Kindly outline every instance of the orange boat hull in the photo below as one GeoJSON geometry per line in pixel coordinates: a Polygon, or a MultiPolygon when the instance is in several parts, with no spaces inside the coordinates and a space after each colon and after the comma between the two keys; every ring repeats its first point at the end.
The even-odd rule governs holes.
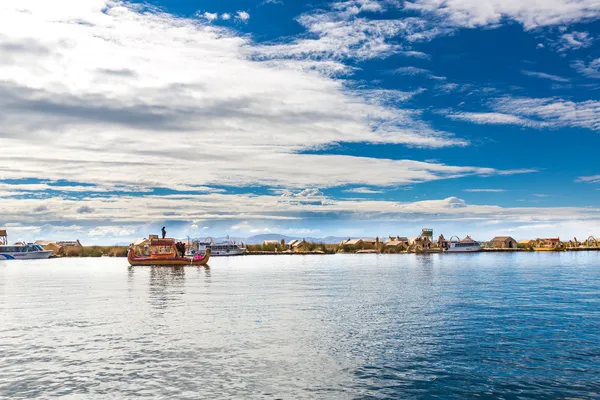
{"type": "Polygon", "coordinates": [[[206,249],[206,254],[201,258],[174,257],[168,258],[139,257],[135,255],[133,249],[129,249],[127,258],[131,266],[199,266],[206,265],[210,257],[210,249],[206,249]]]}

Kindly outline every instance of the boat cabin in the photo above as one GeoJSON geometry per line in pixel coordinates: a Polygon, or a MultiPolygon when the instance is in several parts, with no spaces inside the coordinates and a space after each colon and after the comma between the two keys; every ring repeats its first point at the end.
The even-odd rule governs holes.
{"type": "Polygon", "coordinates": [[[0,251],[8,253],[18,253],[39,252],[43,252],[44,250],[41,245],[30,243],[26,244],[22,244],[8,245],[0,245],[0,251]]]}
{"type": "Polygon", "coordinates": [[[133,243],[132,246],[136,255],[154,258],[170,258],[177,257],[177,253],[175,240],[171,238],[160,239],[153,235],[147,239],[139,240],[133,243]]]}

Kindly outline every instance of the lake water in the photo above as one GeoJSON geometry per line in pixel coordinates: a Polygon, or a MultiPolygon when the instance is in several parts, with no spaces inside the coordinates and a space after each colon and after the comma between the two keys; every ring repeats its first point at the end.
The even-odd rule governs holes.
{"type": "Polygon", "coordinates": [[[554,253],[443,255],[254,256],[212,259],[209,267],[164,268],[129,267],[125,259],[74,259],[0,262],[0,397],[9,398],[117,399],[139,397],[179,399],[218,398],[318,399],[393,398],[594,398],[600,397],[600,252],[554,253]]]}

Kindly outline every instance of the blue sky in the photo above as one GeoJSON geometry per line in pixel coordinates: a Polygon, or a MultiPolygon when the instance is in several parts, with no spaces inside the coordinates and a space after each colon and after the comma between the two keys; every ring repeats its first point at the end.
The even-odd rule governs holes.
{"type": "Polygon", "coordinates": [[[425,225],[447,236],[471,234],[482,239],[505,233],[520,239],[541,236],[600,236],[600,171],[596,156],[600,141],[600,7],[595,0],[478,0],[218,1],[167,1],[133,2],[95,0],[25,1],[21,5],[0,5],[0,99],[2,126],[0,130],[0,224],[8,229],[12,239],[80,239],[91,244],[125,242],[167,225],[174,236],[246,236],[261,233],[282,233],[296,237],[414,235],[425,225]]]}

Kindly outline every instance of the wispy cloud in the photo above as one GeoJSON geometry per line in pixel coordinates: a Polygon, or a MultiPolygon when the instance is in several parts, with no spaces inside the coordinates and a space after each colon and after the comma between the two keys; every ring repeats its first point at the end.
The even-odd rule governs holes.
{"type": "Polygon", "coordinates": [[[249,38],[223,28],[161,13],[140,12],[125,3],[74,8],[69,15],[51,12],[39,2],[26,5],[6,6],[0,17],[0,43],[19,43],[21,48],[5,45],[1,67],[0,104],[4,129],[0,141],[4,163],[3,177],[53,179],[57,177],[104,187],[117,184],[146,187],[182,187],[191,183],[208,186],[215,184],[290,187],[313,184],[323,187],[342,185],[402,185],[472,175],[493,175],[507,172],[476,166],[457,166],[401,160],[319,154],[298,154],[316,148],[326,148],[340,142],[393,144],[429,148],[468,145],[467,141],[436,130],[421,120],[419,111],[399,108],[400,91],[362,91],[362,96],[335,79],[303,69],[306,59],[271,60],[262,63],[247,58],[255,45],[249,38]],[[100,70],[126,70],[130,79],[108,80],[100,70]],[[40,32],[41,42],[30,42],[29,36],[33,29],[40,32]],[[147,174],[147,166],[161,165],[160,173],[147,174]],[[74,17],[95,23],[90,26],[72,23],[74,17]],[[79,51],[101,45],[103,53],[79,51]],[[64,74],[71,76],[74,84],[64,87],[64,74]],[[297,165],[306,165],[305,173],[297,174],[297,165]],[[49,133],[61,131],[48,140],[49,133]]]}
{"type": "Polygon", "coordinates": [[[499,193],[506,192],[506,190],[504,189],[465,189],[464,192],[479,193],[499,193]]]}
{"type": "Polygon", "coordinates": [[[600,129],[600,102],[592,100],[576,102],[557,97],[551,98],[533,98],[505,96],[491,101],[490,106],[496,111],[492,112],[456,112],[442,111],[448,118],[468,121],[481,124],[492,124],[517,125],[536,128],[556,128],[571,127],[584,128],[596,131],[600,129]]]}
{"type": "Polygon", "coordinates": [[[453,112],[445,114],[450,119],[466,121],[481,124],[517,125],[527,127],[540,127],[545,125],[542,122],[536,121],[510,114],[495,112],[453,112]]]}
{"type": "Polygon", "coordinates": [[[582,176],[578,178],[577,178],[576,182],[591,183],[600,183],[600,175],[594,175],[590,176],[582,176]]]}
{"type": "Polygon", "coordinates": [[[565,78],[555,75],[539,72],[534,71],[522,70],[522,74],[529,76],[538,78],[551,80],[557,82],[564,82],[562,83],[570,82],[570,79],[565,78]]]}
{"type": "Polygon", "coordinates": [[[579,32],[575,31],[570,33],[566,33],[560,36],[560,39],[558,43],[558,50],[563,52],[566,51],[577,50],[577,49],[590,47],[594,41],[594,37],[590,36],[588,32],[579,32]]]}
{"type": "Polygon", "coordinates": [[[400,75],[415,76],[424,76],[430,79],[440,80],[444,80],[447,78],[440,76],[436,76],[429,70],[412,66],[408,66],[406,67],[401,67],[394,70],[393,73],[400,75]]]}
{"type": "Polygon", "coordinates": [[[364,187],[359,187],[357,188],[353,188],[345,190],[343,191],[348,193],[365,194],[380,194],[385,192],[381,190],[372,189],[364,187]]]}
{"type": "Polygon", "coordinates": [[[578,60],[573,63],[573,67],[580,73],[586,77],[596,79],[600,79],[600,58],[593,60],[589,62],[581,61],[583,60],[578,60]]]}
{"type": "Polygon", "coordinates": [[[541,121],[542,126],[559,127],[575,127],[584,128],[592,130],[600,130],[600,102],[592,100],[577,102],[563,99],[558,97],[554,98],[514,98],[509,96],[498,99],[493,106],[500,111],[519,116],[535,118],[541,121]]]}
{"type": "Polygon", "coordinates": [[[600,10],[596,0],[570,0],[549,2],[528,0],[465,0],[457,1],[435,0],[414,0],[406,3],[406,8],[415,10],[438,17],[446,24],[451,26],[471,28],[485,26],[493,26],[501,23],[506,19],[514,20],[522,24],[525,29],[529,30],[545,26],[553,26],[573,23],[581,21],[594,20],[600,18],[600,10]]]}

